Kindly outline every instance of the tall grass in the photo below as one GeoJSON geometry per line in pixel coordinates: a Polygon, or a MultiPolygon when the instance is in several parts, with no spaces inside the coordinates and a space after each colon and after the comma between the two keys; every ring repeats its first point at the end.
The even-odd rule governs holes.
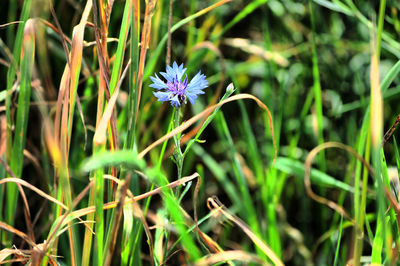
{"type": "Polygon", "coordinates": [[[400,61],[398,5],[394,2],[354,2],[349,0],[279,1],[272,0],[236,1],[97,0],[13,1],[2,2],[0,29],[0,79],[3,89],[0,93],[0,162],[0,262],[9,264],[18,262],[38,265],[210,265],[226,263],[230,265],[327,265],[396,264],[400,248],[399,155],[396,139],[399,109],[398,105],[400,61]],[[208,86],[193,105],[188,101],[179,108],[157,101],[149,78],[174,63],[184,63],[189,81],[200,71],[207,76],[208,86]]]}

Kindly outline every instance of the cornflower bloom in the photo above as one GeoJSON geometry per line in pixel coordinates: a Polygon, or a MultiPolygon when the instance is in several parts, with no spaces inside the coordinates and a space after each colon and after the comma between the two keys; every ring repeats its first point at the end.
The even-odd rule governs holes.
{"type": "Polygon", "coordinates": [[[187,76],[183,79],[186,69],[182,63],[179,67],[175,61],[172,66],[173,67],[167,66],[166,72],[159,72],[165,78],[166,82],[161,79],[155,73],[155,77],[150,77],[153,82],[150,87],[157,89],[152,93],[159,99],[157,100],[163,102],[170,101],[172,106],[177,108],[186,103],[188,98],[190,102],[193,105],[199,94],[204,94],[203,88],[208,87],[208,81],[206,80],[206,76],[199,71],[188,84],[188,78],[187,76]]]}

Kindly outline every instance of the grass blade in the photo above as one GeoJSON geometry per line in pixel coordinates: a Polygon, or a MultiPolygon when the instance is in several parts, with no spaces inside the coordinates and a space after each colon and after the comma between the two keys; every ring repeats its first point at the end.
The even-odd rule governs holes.
{"type": "Polygon", "coordinates": [[[342,236],[343,224],[343,216],[341,216],[341,218],[339,228],[339,235],[337,241],[337,245],[336,249],[335,256],[333,264],[335,266],[337,265],[339,258],[340,245],[342,236]]]}
{"type": "MultiPolygon", "coordinates": [[[[34,20],[31,19],[26,22],[24,32],[23,41],[22,43],[23,47],[21,55],[21,80],[18,101],[18,106],[16,118],[15,134],[14,137],[10,167],[13,173],[19,178],[21,178],[23,166],[25,145],[27,134],[27,128],[29,117],[31,86],[31,77],[34,61],[35,49],[34,20]]],[[[16,210],[18,194],[17,188],[15,184],[9,184],[7,194],[7,207],[6,220],[11,226],[14,222],[14,215],[16,210]]]]}
{"type": "MultiPolygon", "coordinates": [[[[321,86],[319,69],[318,64],[318,60],[316,44],[315,36],[316,34],[315,23],[315,19],[313,13],[312,1],[309,0],[310,16],[312,28],[311,42],[312,46],[312,58],[313,68],[312,66],[314,83],[313,86],[314,92],[315,106],[317,118],[317,134],[318,144],[320,145],[324,142],[323,131],[324,126],[323,125],[322,97],[321,92],[321,86]]],[[[321,152],[319,156],[319,161],[322,170],[326,170],[325,159],[325,153],[321,152]]]]}

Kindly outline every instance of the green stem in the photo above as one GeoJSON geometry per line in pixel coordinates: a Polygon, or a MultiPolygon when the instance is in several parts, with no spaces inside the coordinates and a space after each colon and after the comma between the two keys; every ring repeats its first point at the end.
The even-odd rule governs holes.
{"type": "MultiPolygon", "coordinates": [[[[176,146],[174,154],[174,156],[177,166],[178,175],[178,179],[181,179],[182,177],[183,160],[184,158],[181,148],[180,143],[181,139],[181,135],[180,133],[174,136],[174,141],[176,146]]],[[[179,127],[180,123],[181,110],[180,108],[176,108],[175,110],[174,108],[174,128],[175,128],[179,127]]]]}

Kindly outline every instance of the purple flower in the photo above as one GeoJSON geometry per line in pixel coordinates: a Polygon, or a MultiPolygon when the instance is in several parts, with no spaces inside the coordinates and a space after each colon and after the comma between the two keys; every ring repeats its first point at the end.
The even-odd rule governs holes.
{"type": "Polygon", "coordinates": [[[179,67],[175,61],[172,66],[173,67],[167,66],[167,72],[159,72],[165,78],[166,82],[161,79],[155,73],[155,77],[150,77],[153,82],[150,87],[157,89],[152,93],[159,99],[157,100],[163,102],[170,101],[172,106],[179,107],[183,104],[187,103],[187,97],[192,105],[194,103],[199,94],[204,94],[203,88],[208,87],[208,83],[205,75],[201,74],[200,70],[188,84],[188,77],[183,78],[186,68],[184,68],[182,63],[179,67]]]}

